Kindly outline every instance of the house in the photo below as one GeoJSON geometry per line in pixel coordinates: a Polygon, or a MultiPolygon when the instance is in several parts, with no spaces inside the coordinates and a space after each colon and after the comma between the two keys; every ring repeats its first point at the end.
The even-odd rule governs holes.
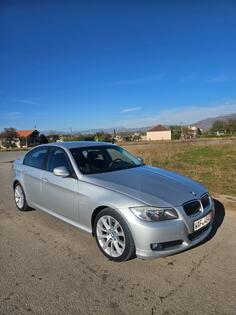
{"type": "Polygon", "coordinates": [[[202,134],[203,130],[202,129],[195,126],[188,126],[188,131],[190,138],[197,138],[197,136],[202,134]]]}
{"type": "Polygon", "coordinates": [[[123,137],[119,135],[115,135],[113,138],[115,142],[122,142],[123,141],[123,137]]]}
{"type": "Polygon", "coordinates": [[[39,131],[35,129],[31,130],[17,130],[17,138],[16,143],[15,141],[17,147],[30,147],[38,144],[39,142],[39,131]]]}
{"type": "Polygon", "coordinates": [[[171,130],[168,128],[162,125],[159,125],[155,126],[147,131],[147,139],[148,141],[161,140],[171,140],[171,130]]]}

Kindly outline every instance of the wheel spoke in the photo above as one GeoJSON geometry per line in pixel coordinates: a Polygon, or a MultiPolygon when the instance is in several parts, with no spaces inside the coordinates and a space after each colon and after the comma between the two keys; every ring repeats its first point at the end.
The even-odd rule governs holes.
{"type": "Polygon", "coordinates": [[[116,234],[119,238],[120,236],[124,237],[124,233],[122,232],[117,232],[116,234]]]}
{"type": "Polygon", "coordinates": [[[116,251],[114,245],[114,241],[112,241],[111,244],[111,254],[113,257],[116,256],[116,251]]]}
{"type": "Polygon", "coordinates": [[[103,235],[99,235],[98,238],[101,239],[107,239],[108,237],[108,235],[107,235],[101,234],[103,235]]]}
{"type": "Polygon", "coordinates": [[[121,241],[118,239],[117,238],[117,243],[123,248],[125,244],[125,243],[121,241]]]}
{"type": "Polygon", "coordinates": [[[118,253],[120,256],[122,251],[122,250],[119,246],[117,241],[115,241],[114,240],[113,245],[115,249],[118,253]]]}
{"type": "Polygon", "coordinates": [[[111,218],[112,217],[108,216],[108,220],[109,228],[113,227],[112,226],[111,218]]]}
{"type": "Polygon", "coordinates": [[[16,189],[15,194],[15,196],[18,197],[20,197],[20,195],[18,191],[16,189]]]}
{"type": "Polygon", "coordinates": [[[98,223],[100,233],[101,232],[102,234],[102,232],[107,233],[108,233],[108,231],[104,226],[103,222],[102,221],[98,223]]]}
{"type": "Polygon", "coordinates": [[[102,220],[103,225],[107,231],[108,230],[110,229],[109,223],[108,225],[107,221],[107,217],[103,217],[102,220]]]}
{"type": "Polygon", "coordinates": [[[104,250],[106,250],[111,242],[111,240],[109,237],[104,244],[104,248],[103,246],[104,250]]]}
{"type": "Polygon", "coordinates": [[[118,222],[116,221],[115,220],[114,230],[117,231],[117,228],[120,226],[118,222]]]}

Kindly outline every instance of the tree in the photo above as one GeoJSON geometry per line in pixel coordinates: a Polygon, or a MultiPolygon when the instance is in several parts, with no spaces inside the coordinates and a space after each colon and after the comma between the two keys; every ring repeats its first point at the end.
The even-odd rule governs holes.
{"type": "Polygon", "coordinates": [[[57,142],[55,141],[59,140],[59,135],[57,134],[50,134],[47,136],[47,140],[48,138],[50,142],[57,142]]]}
{"type": "Polygon", "coordinates": [[[175,140],[178,139],[182,138],[181,137],[181,126],[177,125],[174,125],[170,127],[171,129],[171,138],[175,140]]]}
{"type": "Polygon", "coordinates": [[[215,121],[212,125],[211,131],[216,132],[225,132],[226,128],[226,123],[223,121],[217,120],[219,121],[215,121]]]}
{"type": "Polygon", "coordinates": [[[201,128],[197,128],[197,136],[201,136],[203,133],[202,129],[201,128]]]}
{"type": "Polygon", "coordinates": [[[189,131],[189,127],[185,126],[181,127],[181,135],[183,138],[184,139],[189,139],[190,137],[189,131]]]}
{"type": "Polygon", "coordinates": [[[39,144],[47,144],[48,142],[48,141],[47,137],[43,134],[42,133],[39,137],[39,144]]]}
{"type": "Polygon", "coordinates": [[[93,135],[95,134],[89,134],[85,135],[81,135],[80,141],[84,141],[82,140],[87,141],[94,141],[95,136],[93,135]]]}
{"type": "Polygon", "coordinates": [[[4,128],[4,131],[0,133],[0,138],[3,139],[11,141],[15,138],[17,137],[17,133],[15,128],[9,127],[11,128],[4,128]]]}
{"type": "Polygon", "coordinates": [[[101,132],[97,132],[95,138],[97,141],[111,142],[112,141],[112,137],[111,134],[107,133],[104,133],[103,131],[101,132]]]}
{"type": "Polygon", "coordinates": [[[226,129],[227,133],[231,133],[231,134],[236,132],[236,119],[229,119],[226,124],[226,129]]]}
{"type": "Polygon", "coordinates": [[[140,141],[141,139],[141,135],[139,134],[134,134],[132,138],[132,141],[140,141]]]}
{"type": "Polygon", "coordinates": [[[9,147],[15,147],[15,143],[13,142],[17,137],[17,132],[15,128],[9,127],[11,128],[4,128],[4,131],[0,133],[0,137],[3,141],[2,142],[4,146],[9,147]]]}

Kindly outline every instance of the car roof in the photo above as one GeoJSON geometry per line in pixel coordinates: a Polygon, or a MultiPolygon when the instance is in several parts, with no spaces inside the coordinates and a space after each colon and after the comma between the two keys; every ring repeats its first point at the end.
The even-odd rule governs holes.
{"type": "Polygon", "coordinates": [[[56,142],[45,144],[45,146],[56,146],[68,149],[76,148],[87,147],[92,147],[108,145],[110,146],[114,145],[115,146],[114,144],[106,142],[90,141],[72,141],[68,142],[56,142]]]}

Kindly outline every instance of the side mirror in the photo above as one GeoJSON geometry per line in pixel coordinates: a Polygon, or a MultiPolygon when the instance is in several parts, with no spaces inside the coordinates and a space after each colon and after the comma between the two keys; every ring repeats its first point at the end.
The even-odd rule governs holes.
{"type": "Polygon", "coordinates": [[[138,160],[143,164],[144,164],[144,159],[141,157],[137,156],[138,160]]]}
{"type": "Polygon", "coordinates": [[[59,166],[61,167],[57,167],[53,169],[53,174],[56,176],[63,177],[67,177],[71,174],[70,173],[66,167],[64,166],[59,166]]]}

